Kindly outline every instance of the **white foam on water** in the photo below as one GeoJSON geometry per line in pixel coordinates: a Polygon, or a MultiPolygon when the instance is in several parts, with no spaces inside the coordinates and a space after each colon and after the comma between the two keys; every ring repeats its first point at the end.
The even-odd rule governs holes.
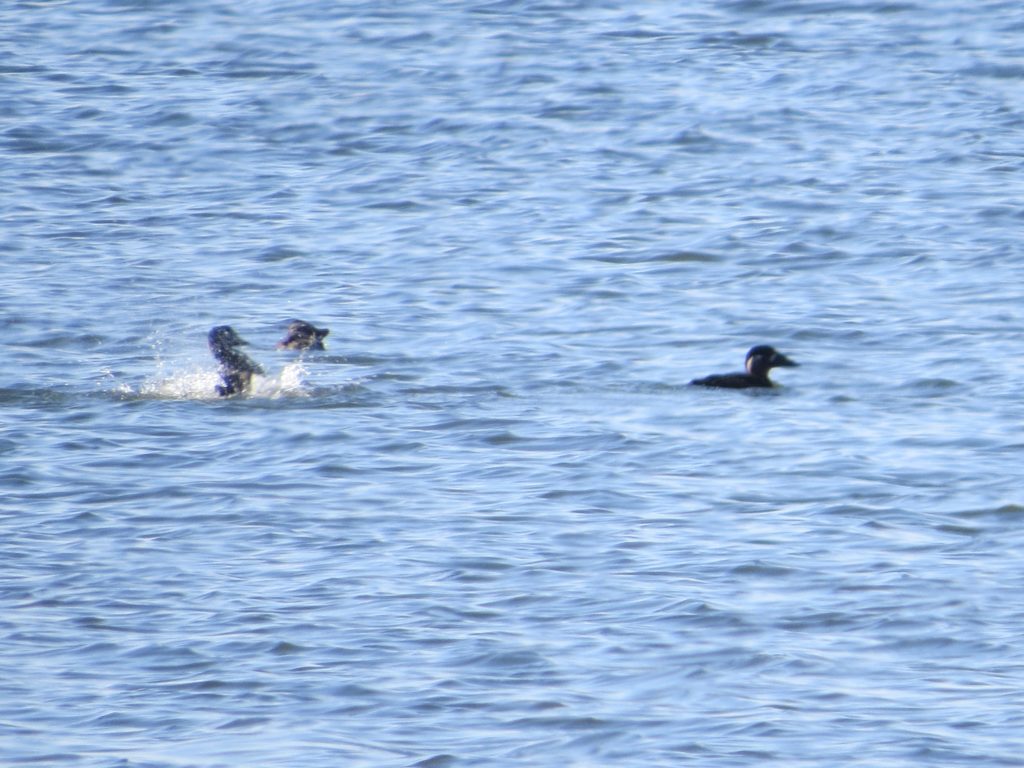
{"type": "MultiPolygon", "coordinates": [[[[124,399],[140,398],[182,400],[222,400],[215,389],[222,381],[216,369],[204,367],[190,367],[166,371],[162,362],[158,361],[158,371],[137,386],[124,381],[118,381],[109,370],[104,373],[102,385],[108,391],[124,399]]],[[[300,362],[293,362],[285,365],[278,371],[253,377],[250,391],[240,397],[276,399],[283,397],[307,397],[310,393],[304,383],[306,369],[300,362]]]]}

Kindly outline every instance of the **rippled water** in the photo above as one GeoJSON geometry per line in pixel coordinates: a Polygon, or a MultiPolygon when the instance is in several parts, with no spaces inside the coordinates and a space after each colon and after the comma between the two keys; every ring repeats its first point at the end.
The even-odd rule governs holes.
{"type": "Polygon", "coordinates": [[[1012,2],[582,2],[377,3],[97,0],[81,3],[12,2],[0,10],[0,288],[4,337],[0,447],[0,759],[5,765],[172,766],[967,766],[1024,765],[1024,607],[1020,331],[1024,10],[1012,2]],[[219,400],[205,333],[223,322],[237,328],[267,371],[251,397],[219,400]],[[693,377],[739,368],[748,346],[770,342],[802,364],[776,373],[780,388],[756,394],[687,388],[693,377]],[[298,355],[273,349],[291,316],[331,327],[327,352],[298,355]]]}

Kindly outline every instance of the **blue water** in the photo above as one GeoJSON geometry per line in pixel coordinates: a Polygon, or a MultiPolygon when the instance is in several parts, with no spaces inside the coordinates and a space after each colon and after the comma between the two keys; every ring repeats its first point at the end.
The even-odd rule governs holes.
{"type": "Polygon", "coordinates": [[[100,768],[415,766],[1024,766],[1024,454],[1021,352],[1024,204],[1024,9],[1016,2],[819,1],[351,3],[104,0],[70,3],[11,1],[0,8],[0,355],[0,764],[100,768]],[[219,400],[205,333],[219,323],[235,326],[266,371],[249,397],[219,400]],[[771,343],[802,364],[775,372],[778,389],[757,393],[687,388],[690,378],[737,369],[753,343],[771,343]],[[327,351],[300,355],[273,349],[292,316],[331,328],[327,351]]]}

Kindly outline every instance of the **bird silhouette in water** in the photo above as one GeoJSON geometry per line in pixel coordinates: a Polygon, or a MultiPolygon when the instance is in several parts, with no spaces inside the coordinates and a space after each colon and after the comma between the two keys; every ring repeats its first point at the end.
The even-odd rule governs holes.
{"type": "Polygon", "coordinates": [[[212,356],[220,363],[219,372],[223,383],[216,386],[217,394],[223,398],[250,390],[253,374],[264,374],[263,368],[242,351],[238,347],[249,344],[230,326],[216,326],[209,332],[208,341],[212,356]]]}
{"type": "Polygon", "coordinates": [[[303,350],[325,350],[323,340],[329,333],[329,328],[316,328],[313,324],[300,320],[293,320],[288,325],[285,337],[276,345],[278,349],[303,350]]]}
{"type": "Polygon", "coordinates": [[[709,387],[743,389],[748,388],[770,388],[774,386],[768,375],[771,369],[777,367],[797,367],[798,364],[770,346],[766,345],[759,345],[750,349],[746,355],[745,364],[746,371],[726,374],[716,374],[690,381],[690,385],[709,387]]]}

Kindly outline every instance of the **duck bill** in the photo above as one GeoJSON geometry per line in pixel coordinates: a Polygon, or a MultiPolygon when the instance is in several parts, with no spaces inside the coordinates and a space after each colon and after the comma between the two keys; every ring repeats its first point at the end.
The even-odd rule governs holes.
{"type": "Polygon", "coordinates": [[[772,367],[799,367],[799,364],[784,355],[780,353],[776,353],[772,359],[772,367]]]}

